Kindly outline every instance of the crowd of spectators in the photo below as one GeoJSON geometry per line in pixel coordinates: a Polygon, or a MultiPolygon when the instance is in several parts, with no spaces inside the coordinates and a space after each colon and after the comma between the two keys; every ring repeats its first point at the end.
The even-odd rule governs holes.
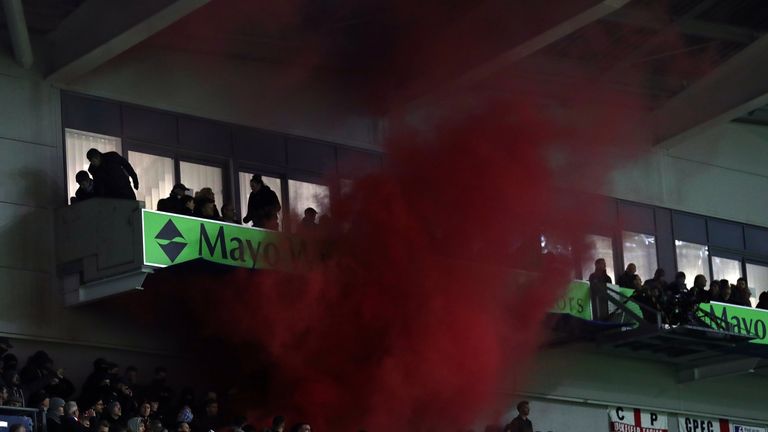
{"type": "Polygon", "coordinates": [[[13,347],[7,338],[0,338],[0,368],[2,372],[0,383],[0,406],[39,409],[47,432],[203,432],[216,431],[239,432],[311,432],[311,425],[305,422],[297,422],[288,430],[286,418],[279,415],[275,416],[271,424],[258,427],[248,423],[244,413],[227,412],[222,406],[226,403],[214,391],[207,391],[203,403],[196,403],[195,392],[190,388],[182,389],[177,398],[167,382],[167,370],[163,367],[156,367],[152,380],[142,386],[137,368],[130,366],[121,371],[117,364],[101,358],[94,361],[93,370],[79,389],[68,379],[63,369],[57,368],[52,358],[45,351],[39,351],[30,356],[21,369],[15,355],[8,351],[13,347]]]}
{"type": "MultiPolygon", "coordinates": [[[[643,311],[646,320],[656,322],[656,314],[652,311],[660,311],[665,323],[676,324],[672,316],[674,312],[702,303],[717,302],[745,307],[752,307],[750,290],[746,278],[738,278],[735,285],[725,278],[708,284],[706,276],[700,273],[694,277],[692,286],[688,287],[686,273],[677,271],[673,281],[668,283],[664,269],[656,269],[653,278],[643,281],[638,273],[635,263],[629,263],[623,273],[617,277],[617,286],[634,290],[633,298],[639,303],[646,306],[643,311]]],[[[595,261],[595,270],[589,277],[593,308],[597,319],[606,319],[608,315],[607,300],[607,285],[612,283],[611,277],[607,274],[605,259],[600,258],[595,261]]],[[[768,292],[761,292],[759,300],[755,308],[768,310],[768,292]]]]}
{"type": "MultiPolygon", "coordinates": [[[[281,210],[280,200],[275,192],[267,185],[259,175],[253,175],[249,182],[251,190],[248,201],[247,213],[242,219],[237,216],[234,204],[230,201],[224,203],[220,212],[217,206],[213,190],[209,187],[203,187],[192,196],[188,194],[191,190],[181,183],[173,185],[169,196],[158,201],[156,208],[160,211],[237,224],[250,223],[254,227],[279,230],[278,214],[281,210]]],[[[129,162],[115,151],[103,153],[93,147],[85,154],[90,163],[87,171],[80,171],[76,173],[75,179],[78,185],[75,195],[69,200],[72,204],[96,197],[136,200],[136,196],[133,189],[138,190],[139,186],[138,176],[129,162]]],[[[314,209],[309,208],[306,210],[318,215],[314,209]]]]}

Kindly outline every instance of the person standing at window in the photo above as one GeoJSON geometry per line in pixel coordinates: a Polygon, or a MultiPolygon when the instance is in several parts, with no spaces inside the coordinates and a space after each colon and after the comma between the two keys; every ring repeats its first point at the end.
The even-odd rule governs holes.
{"type": "Polygon", "coordinates": [[[608,317],[608,309],[607,300],[608,294],[606,285],[612,283],[612,279],[607,273],[606,261],[602,258],[598,258],[595,262],[595,270],[589,277],[591,299],[594,318],[596,320],[606,320],[608,317]]]}
{"type": "Polygon", "coordinates": [[[95,184],[93,180],[90,176],[88,172],[82,170],[77,172],[75,177],[76,181],[79,186],[75,193],[75,197],[72,197],[70,201],[72,205],[73,203],[84,201],[91,198],[96,197],[96,189],[95,184]]]}
{"type": "Polygon", "coordinates": [[[92,147],[86,154],[90,164],[88,171],[92,175],[96,185],[97,195],[108,198],[130,199],[135,201],[136,197],[129,181],[129,176],[133,183],[133,189],[139,190],[139,183],[137,174],[128,161],[115,151],[103,153],[92,147]]]}
{"type": "Polygon", "coordinates": [[[253,175],[250,181],[251,192],[248,201],[248,210],[246,215],[243,219],[244,224],[251,222],[254,227],[264,228],[274,230],[279,229],[278,214],[281,210],[281,206],[277,195],[268,185],[264,184],[263,179],[258,175],[253,175]]]}
{"type": "Polygon", "coordinates": [[[625,272],[617,278],[617,283],[620,287],[625,288],[634,289],[634,281],[637,269],[635,263],[629,263],[626,268],[625,272]]]}

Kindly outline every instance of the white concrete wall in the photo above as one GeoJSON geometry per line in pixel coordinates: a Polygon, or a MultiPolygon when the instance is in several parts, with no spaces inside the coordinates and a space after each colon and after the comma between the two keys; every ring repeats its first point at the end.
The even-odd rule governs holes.
{"type": "Polygon", "coordinates": [[[731,220],[768,227],[768,201],[765,194],[768,189],[768,127],[738,123],[729,123],[701,135],[696,136],[668,150],[653,150],[634,158],[615,172],[607,189],[607,194],[620,198],[731,220]]]}

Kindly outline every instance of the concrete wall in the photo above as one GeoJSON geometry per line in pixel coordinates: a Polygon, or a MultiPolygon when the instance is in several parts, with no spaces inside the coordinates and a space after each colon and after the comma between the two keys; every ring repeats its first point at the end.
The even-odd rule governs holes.
{"type": "Polygon", "coordinates": [[[668,150],[656,150],[650,151],[619,168],[613,175],[606,193],[616,197],[731,220],[768,227],[768,200],[764,199],[768,185],[768,127],[738,123],[729,123],[703,134],[694,137],[668,150]]]}
{"type": "Polygon", "coordinates": [[[0,252],[0,302],[3,306],[0,315],[0,333],[16,338],[37,340],[44,349],[47,343],[63,342],[96,346],[109,349],[172,353],[178,352],[171,339],[142,327],[117,308],[97,305],[74,309],[64,308],[57,288],[54,264],[54,242],[52,207],[56,196],[66,196],[65,185],[61,183],[63,167],[62,138],[59,90],[33,72],[23,70],[14,63],[9,53],[0,53],[0,244],[4,245],[0,252]]]}
{"type": "Polygon", "coordinates": [[[537,357],[532,373],[526,375],[528,380],[517,387],[531,394],[569,398],[577,400],[637,407],[653,408],[665,412],[704,413],[715,416],[756,420],[760,423],[768,423],[768,415],[763,398],[768,379],[763,372],[713,378],[685,383],[678,383],[676,366],[658,362],[641,360],[594,351],[572,346],[556,349],[546,350],[537,357]]]}
{"type": "Polygon", "coordinates": [[[369,149],[379,149],[380,121],[370,115],[342,88],[310,78],[311,68],[291,68],[259,62],[169,50],[143,45],[123,54],[66,86],[67,89],[97,96],[248,126],[272,130],[369,149]]]}

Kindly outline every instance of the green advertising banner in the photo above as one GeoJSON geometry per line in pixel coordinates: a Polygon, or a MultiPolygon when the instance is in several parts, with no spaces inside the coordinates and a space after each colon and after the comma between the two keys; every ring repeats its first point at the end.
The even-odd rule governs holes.
{"type": "Polygon", "coordinates": [[[587,320],[592,320],[589,283],[584,281],[572,281],[568,288],[565,295],[555,304],[551,311],[555,313],[565,313],[587,320]]]}
{"type": "MultiPolygon", "coordinates": [[[[748,307],[712,302],[710,303],[701,303],[700,307],[732,325],[731,331],[740,334],[755,337],[751,342],[761,344],[768,344],[768,339],[766,334],[768,318],[768,311],[748,307]]],[[[704,321],[713,328],[717,329],[717,326],[709,319],[705,317],[704,321]]]]}
{"type": "Polygon", "coordinates": [[[197,218],[147,210],[142,210],[142,228],[144,265],[160,268],[193,260],[200,259],[226,265],[255,269],[276,269],[288,271],[294,270],[308,262],[306,241],[277,232],[197,218]]]}

